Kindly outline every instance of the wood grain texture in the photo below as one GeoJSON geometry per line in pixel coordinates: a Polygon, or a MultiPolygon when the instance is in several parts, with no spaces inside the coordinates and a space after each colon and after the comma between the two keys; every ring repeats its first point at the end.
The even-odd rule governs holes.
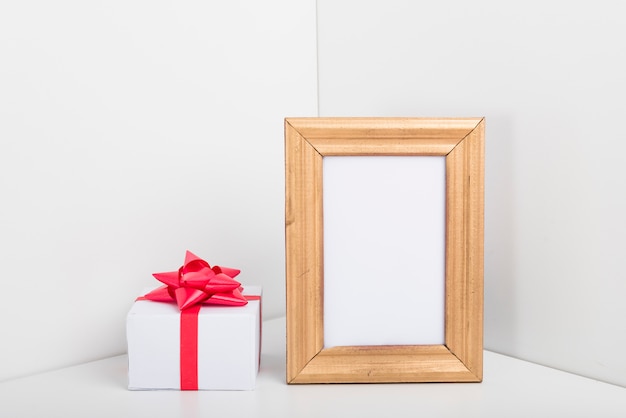
{"type": "Polygon", "coordinates": [[[484,176],[484,121],[483,121],[446,157],[446,176],[447,180],[446,199],[446,314],[446,345],[475,376],[478,381],[482,381],[483,321],[483,270],[484,176]]]}
{"type": "Polygon", "coordinates": [[[379,383],[402,382],[470,382],[476,380],[474,375],[442,344],[432,346],[372,346],[338,347],[323,349],[291,383],[379,383]]]}
{"type": "Polygon", "coordinates": [[[323,156],[342,155],[433,155],[442,156],[447,154],[475,127],[479,120],[475,118],[459,119],[426,119],[404,118],[296,118],[289,121],[323,156]]]}
{"type": "Polygon", "coordinates": [[[381,118],[291,118],[285,120],[286,195],[287,351],[287,383],[439,382],[476,382],[482,380],[483,318],[484,119],[479,118],[455,119],[381,118]],[[446,305],[445,346],[376,346],[323,348],[323,253],[322,158],[329,155],[446,155],[446,305]]]}
{"type": "Polygon", "coordinates": [[[285,232],[286,246],[287,336],[287,381],[291,381],[321,349],[323,345],[323,289],[322,282],[323,278],[322,179],[322,156],[296,131],[287,122],[285,126],[286,194],[285,232]]]}

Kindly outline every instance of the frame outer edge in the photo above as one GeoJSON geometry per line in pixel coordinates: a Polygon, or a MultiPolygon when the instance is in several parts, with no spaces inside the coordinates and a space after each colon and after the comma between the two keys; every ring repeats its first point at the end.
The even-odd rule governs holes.
{"type": "Polygon", "coordinates": [[[308,363],[323,347],[323,321],[318,320],[323,313],[323,293],[321,287],[323,268],[322,256],[323,246],[321,217],[323,212],[321,198],[322,192],[322,158],[317,152],[286,119],[285,124],[285,176],[286,180],[285,203],[286,286],[287,318],[287,382],[291,383],[308,363]]]}
{"type": "MultiPolygon", "coordinates": [[[[350,376],[335,376],[327,366],[318,365],[317,356],[323,352],[323,255],[322,156],[301,132],[321,132],[326,128],[333,130],[331,137],[341,138],[341,118],[285,118],[286,202],[287,338],[287,383],[317,383],[350,382],[350,376]],[[301,219],[295,218],[299,208],[302,212],[301,219]]],[[[426,380],[417,370],[412,371],[414,380],[398,376],[398,381],[482,381],[483,353],[483,291],[484,191],[484,118],[444,119],[424,119],[427,124],[441,123],[441,130],[446,131],[446,125],[457,134],[459,126],[474,122],[460,137],[457,144],[447,155],[446,164],[447,187],[446,218],[446,348],[466,371],[461,379],[457,380],[451,376],[431,376],[426,380]]],[[[380,123],[397,122],[399,118],[342,119],[351,123],[351,130],[355,122],[380,123]]],[[[390,379],[373,381],[395,381],[390,379]]]]}
{"type": "Polygon", "coordinates": [[[446,344],[450,350],[469,370],[476,377],[476,381],[482,381],[483,363],[483,289],[484,201],[484,119],[474,129],[448,156],[446,167],[448,188],[447,192],[446,283],[446,344]]]}
{"type": "Polygon", "coordinates": [[[468,224],[468,268],[469,280],[468,305],[471,309],[469,317],[470,325],[469,337],[467,343],[469,344],[468,351],[467,366],[477,377],[481,382],[483,377],[484,300],[484,174],[485,122],[483,118],[476,128],[469,136],[467,153],[469,176],[469,202],[470,206],[468,224]]]}

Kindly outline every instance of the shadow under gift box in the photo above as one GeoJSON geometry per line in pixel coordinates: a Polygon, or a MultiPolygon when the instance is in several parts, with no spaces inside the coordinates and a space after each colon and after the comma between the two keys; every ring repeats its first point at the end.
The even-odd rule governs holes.
{"type": "MultiPolygon", "coordinates": [[[[198,314],[197,361],[198,390],[254,390],[260,363],[261,329],[261,300],[249,300],[246,306],[220,306],[203,304],[198,314]]],[[[171,389],[181,390],[181,337],[180,332],[181,314],[176,304],[137,299],[127,315],[127,335],[129,371],[129,389],[136,390],[171,389]]],[[[261,296],[262,290],[260,286],[245,286],[243,296],[261,296]]]]}

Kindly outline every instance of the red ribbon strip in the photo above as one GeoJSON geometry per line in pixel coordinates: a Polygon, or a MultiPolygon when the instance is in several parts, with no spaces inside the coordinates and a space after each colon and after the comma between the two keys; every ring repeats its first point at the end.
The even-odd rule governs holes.
{"type": "Polygon", "coordinates": [[[180,386],[181,390],[198,390],[198,314],[202,305],[197,304],[181,311],[180,324],[180,386]]]}
{"type": "MultiPolygon", "coordinates": [[[[181,311],[180,328],[180,386],[181,390],[198,390],[198,316],[201,306],[198,304],[181,311]]],[[[244,296],[248,301],[253,300],[261,300],[261,296],[252,295],[250,296],[244,296]]]]}

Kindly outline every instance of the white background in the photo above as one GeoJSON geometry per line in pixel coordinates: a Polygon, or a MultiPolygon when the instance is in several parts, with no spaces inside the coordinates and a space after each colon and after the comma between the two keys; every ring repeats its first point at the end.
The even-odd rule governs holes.
{"type": "Polygon", "coordinates": [[[452,1],[343,1],[322,0],[318,2],[319,100],[320,116],[486,116],[485,348],[626,386],[626,276],[624,265],[626,250],[626,132],[624,128],[626,87],[626,26],[623,22],[626,4],[616,1],[550,1],[505,2],[492,0],[452,1]]]}
{"type": "Polygon", "coordinates": [[[445,157],[413,156],[332,156],[323,158],[324,255],[324,346],[444,344],[445,254],[445,157]]]}
{"type": "Polygon", "coordinates": [[[125,352],[125,315],[143,287],[160,285],[150,273],[175,270],[182,264],[187,248],[212,264],[239,268],[241,282],[265,286],[265,318],[284,314],[284,181],[283,120],[284,116],[316,116],[315,2],[286,0],[209,2],[205,1],[58,1],[1,2],[0,7],[0,265],[2,300],[0,304],[0,380],[125,352]]]}
{"type": "Polygon", "coordinates": [[[322,115],[487,116],[485,292],[485,348],[626,386],[626,279],[623,266],[626,228],[624,101],[626,94],[625,6],[619,1],[576,2],[556,1],[501,2],[490,0],[424,2],[317,0],[299,1],[205,3],[189,1],[114,1],[3,2],[0,6],[0,261],[3,298],[0,307],[0,380],[124,352],[124,317],[139,290],[154,283],[149,273],[177,268],[188,248],[212,262],[242,269],[241,281],[263,285],[266,317],[284,313],[283,144],[282,117],[322,115]]]}

